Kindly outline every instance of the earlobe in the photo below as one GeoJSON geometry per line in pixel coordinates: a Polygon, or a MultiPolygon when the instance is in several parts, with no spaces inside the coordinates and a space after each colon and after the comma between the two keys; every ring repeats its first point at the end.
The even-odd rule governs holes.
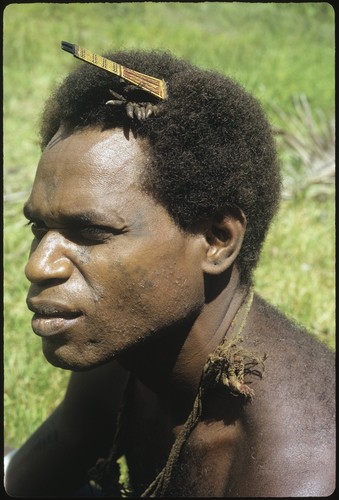
{"type": "Polygon", "coordinates": [[[244,237],[247,222],[244,214],[238,207],[232,207],[232,210],[228,211],[225,215],[219,215],[211,220],[205,235],[207,246],[205,257],[202,264],[202,270],[207,274],[220,274],[229,268],[234,262],[240,251],[244,237]]]}

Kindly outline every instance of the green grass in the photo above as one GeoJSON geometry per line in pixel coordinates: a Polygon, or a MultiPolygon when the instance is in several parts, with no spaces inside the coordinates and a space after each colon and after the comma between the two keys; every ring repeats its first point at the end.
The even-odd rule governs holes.
{"type": "MultiPolygon", "coordinates": [[[[332,117],[334,104],[334,15],[331,5],[324,3],[307,3],[303,4],[202,2],[198,3],[130,3],[12,4],[6,8],[4,16],[4,172],[6,201],[4,207],[5,236],[4,240],[5,384],[5,442],[17,446],[44,420],[62,397],[69,373],[50,366],[41,353],[40,340],[30,331],[30,315],[25,306],[27,286],[23,271],[30,245],[30,233],[21,214],[22,206],[29,191],[39,156],[37,133],[37,124],[44,100],[55,83],[61,80],[74,64],[81,64],[60,49],[61,39],[76,43],[98,52],[123,48],[165,48],[201,66],[232,75],[261,100],[273,123],[279,127],[282,123],[273,108],[277,106],[289,114],[294,112],[293,97],[304,93],[313,109],[320,109],[328,116],[332,117]]],[[[317,335],[319,339],[334,349],[334,194],[319,199],[302,195],[284,202],[263,249],[262,259],[256,273],[256,290],[317,335]]]]}
{"type": "Polygon", "coordinates": [[[257,291],[266,299],[305,326],[323,342],[333,349],[335,348],[334,328],[335,308],[333,263],[335,258],[334,231],[334,200],[330,197],[322,201],[303,198],[291,201],[287,200],[282,203],[279,213],[271,228],[263,248],[260,264],[255,275],[257,291]]]}

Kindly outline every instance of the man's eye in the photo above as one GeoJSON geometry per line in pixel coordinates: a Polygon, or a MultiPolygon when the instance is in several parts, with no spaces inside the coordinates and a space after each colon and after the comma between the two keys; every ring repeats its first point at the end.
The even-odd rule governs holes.
{"type": "Polygon", "coordinates": [[[107,239],[114,234],[115,234],[115,231],[110,228],[102,226],[86,226],[77,231],[83,238],[94,241],[102,241],[107,239]]]}
{"type": "MultiPolygon", "coordinates": [[[[123,230],[116,230],[110,227],[90,225],[90,226],[63,228],[57,229],[62,233],[68,238],[73,239],[77,239],[79,238],[85,241],[97,243],[103,242],[109,238],[114,235],[122,234],[123,230]]],[[[51,229],[42,222],[38,221],[29,221],[26,225],[31,227],[32,232],[36,239],[41,240],[44,236],[51,229]]]]}
{"type": "Polygon", "coordinates": [[[34,236],[38,239],[42,239],[44,235],[48,232],[48,227],[43,224],[44,223],[29,221],[27,224],[27,226],[31,226],[31,230],[34,236]]]}

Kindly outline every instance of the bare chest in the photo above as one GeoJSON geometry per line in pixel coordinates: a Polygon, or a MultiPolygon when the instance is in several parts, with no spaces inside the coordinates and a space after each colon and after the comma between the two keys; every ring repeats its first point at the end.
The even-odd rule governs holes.
{"type": "Polygon", "coordinates": [[[158,476],[162,474],[162,496],[193,497],[209,496],[220,497],[227,496],[227,492],[234,480],[238,476],[246,458],[245,432],[240,420],[235,420],[228,424],[221,420],[209,421],[201,421],[182,439],[185,430],[183,425],[173,431],[169,425],[164,413],[159,412],[158,418],[144,418],[142,414],[136,415],[128,432],[126,455],[131,485],[136,496],[140,496],[158,476]]]}

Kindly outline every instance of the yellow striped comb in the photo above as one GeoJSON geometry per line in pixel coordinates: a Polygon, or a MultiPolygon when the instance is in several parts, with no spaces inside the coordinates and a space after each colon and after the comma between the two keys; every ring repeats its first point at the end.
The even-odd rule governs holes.
{"type": "Polygon", "coordinates": [[[133,84],[159,98],[164,100],[167,99],[167,91],[165,81],[136,71],[123,66],[102,56],[95,54],[88,50],[77,45],[62,40],[61,45],[62,49],[70,53],[75,57],[105,70],[116,75],[133,84]]]}

